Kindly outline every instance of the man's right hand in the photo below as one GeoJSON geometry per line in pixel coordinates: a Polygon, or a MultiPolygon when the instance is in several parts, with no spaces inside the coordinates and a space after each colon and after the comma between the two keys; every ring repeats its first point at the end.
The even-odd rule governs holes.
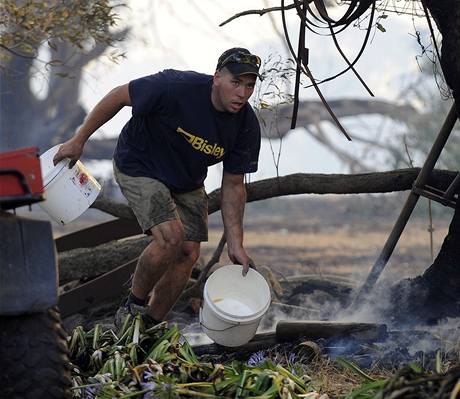
{"type": "Polygon", "coordinates": [[[62,144],[55,155],[53,159],[54,166],[55,165],[62,160],[66,158],[70,159],[69,168],[72,168],[81,156],[83,152],[84,143],[83,144],[75,138],[71,138],[71,139],[62,144]]]}

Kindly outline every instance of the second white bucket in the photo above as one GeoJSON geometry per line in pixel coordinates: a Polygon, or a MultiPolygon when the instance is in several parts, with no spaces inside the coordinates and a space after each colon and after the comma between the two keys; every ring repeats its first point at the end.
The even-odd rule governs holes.
{"type": "Polygon", "coordinates": [[[200,322],[203,332],[215,342],[223,346],[232,347],[240,346],[248,342],[255,334],[261,319],[268,309],[271,301],[270,288],[263,276],[254,269],[249,269],[247,276],[242,276],[242,265],[227,265],[216,270],[206,281],[203,294],[203,306],[200,310],[200,322]]]}
{"type": "Polygon", "coordinates": [[[50,217],[58,223],[63,225],[72,221],[81,215],[94,202],[101,190],[101,186],[80,161],[77,161],[75,165],[69,169],[69,159],[62,160],[56,166],[52,161],[61,144],[53,147],[40,156],[40,160],[43,179],[45,201],[39,203],[42,209],[46,211],[50,217]]]}

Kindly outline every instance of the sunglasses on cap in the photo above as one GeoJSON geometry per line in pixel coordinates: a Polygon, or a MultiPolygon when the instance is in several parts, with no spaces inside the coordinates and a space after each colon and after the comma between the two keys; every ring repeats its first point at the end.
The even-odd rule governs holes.
{"type": "Polygon", "coordinates": [[[241,52],[236,52],[231,54],[222,61],[218,63],[217,68],[219,70],[226,66],[227,64],[231,63],[248,64],[258,69],[261,64],[261,60],[258,56],[241,52]]]}

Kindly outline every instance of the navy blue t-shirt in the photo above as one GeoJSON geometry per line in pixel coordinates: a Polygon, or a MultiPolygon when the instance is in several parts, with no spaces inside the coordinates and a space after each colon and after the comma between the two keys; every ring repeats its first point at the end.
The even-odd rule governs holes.
{"type": "Polygon", "coordinates": [[[127,175],[151,177],[161,181],[172,190],[187,191],[202,187],[207,174],[207,167],[223,160],[224,169],[231,173],[251,173],[257,170],[260,145],[260,125],[251,107],[248,103],[236,114],[218,111],[212,106],[211,98],[212,76],[190,71],[165,70],[159,73],[134,80],[129,83],[129,90],[132,106],[132,116],[122,130],[114,154],[114,160],[119,170],[127,175]]]}

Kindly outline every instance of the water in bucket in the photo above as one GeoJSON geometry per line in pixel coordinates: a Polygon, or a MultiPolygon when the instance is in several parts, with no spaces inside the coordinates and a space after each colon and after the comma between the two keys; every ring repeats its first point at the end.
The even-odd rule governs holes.
{"type": "Polygon", "coordinates": [[[245,303],[239,300],[232,296],[229,297],[213,299],[214,304],[220,309],[225,312],[229,314],[234,314],[244,316],[248,316],[254,313],[253,309],[245,303]]]}
{"type": "Polygon", "coordinates": [[[40,156],[40,161],[43,179],[45,201],[38,203],[44,211],[54,220],[58,223],[63,225],[72,221],[81,215],[94,202],[101,190],[101,186],[80,161],[77,161],[75,165],[69,169],[69,159],[64,159],[54,166],[53,159],[61,144],[53,147],[40,156]]]}
{"type": "Polygon", "coordinates": [[[247,276],[242,276],[242,265],[227,265],[216,270],[206,281],[203,294],[203,306],[200,310],[200,322],[203,332],[216,343],[225,346],[233,347],[242,345],[248,342],[255,334],[261,319],[268,309],[271,301],[270,289],[263,276],[254,269],[249,269],[247,276]]]}

